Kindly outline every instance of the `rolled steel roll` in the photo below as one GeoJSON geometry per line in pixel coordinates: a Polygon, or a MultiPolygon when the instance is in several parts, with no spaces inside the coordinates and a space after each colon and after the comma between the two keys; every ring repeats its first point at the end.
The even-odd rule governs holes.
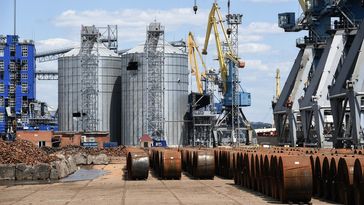
{"type": "Polygon", "coordinates": [[[270,161],[270,167],[269,174],[270,182],[271,192],[271,196],[276,199],[279,199],[277,187],[277,180],[276,176],[277,168],[277,157],[276,155],[272,155],[270,161]]]}
{"type": "Polygon", "coordinates": [[[154,171],[159,174],[158,175],[160,174],[160,149],[156,149],[154,150],[153,151],[153,163],[154,171]]]}
{"type": "Polygon", "coordinates": [[[337,175],[338,165],[340,157],[338,156],[332,156],[330,160],[330,170],[329,174],[330,186],[330,194],[331,198],[330,198],[332,201],[339,202],[339,195],[338,191],[339,187],[337,186],[339,186],[337,182],[337,175]]]}
{"type": "Polygon", "coordinates": [[[181,177],[181,153],[175,150],[164,150],[160,152],[160,177],[166,179],[180,179],[181,177]]]}
{"type": "Polygon", "coordinates": [[[188,153],[188,149],[183,149],[181,150],[182,164],[182,170],[187,171],[188,171],[187,168],[187,161],[188,163],[187,159],[188,153]]]}
{"type": "Polygon", "coordinates": [[[355,160],[354,169],[354,180],[353,184],[354,188],[354,197],[355,203],[356,205],[360,205],[364,204],[364,158],[359,158],[355,160]]]}
{"type": "Polygon", "coordinates": [[[220,162],[219,159],[219,151],[221,150],[216,149],[214,150],[215,160],[215,174],[218,175],[219,175],[220,162]]]}
{"type": "Polygon", "coordinates": [[[325,157],[322,164],[322,172],[321,170],[323,185],[323,198],[328,199],[332,198],[331,197],[331,188],[330,190],[331,185],[330,176],[330,161],[328,157],[325,157]]]}
{"type": "Polygon", "coordinates": [[[317,192],[312,193],[315,194],[320,197],[322,197],[324,194],[324,189],[323,191],[324,186],[324,182],[322,176],[322,170],[323,162],[325,158],[324,154],[319,156],[316,156],[315,161],[315,163],[313,175],[313,186],[315,186],[317,187],[313,189],[317,192]]]}
{"type": "Polygon", "coordinates": [[[151,149],[148,150],[149,161],[149,165],[152,170],[153,168],[153,150],[151,149]]]}
{"type": "Polygon", "coordinates": [[[251,185],[251,189],[252,189],[256,191],[257,191],[257,186],[256,169],[256,152],[251,152],[250,155],[250,175],[251,185]]]}
{"type": "Polygon", "coordinates": [[[234,166],[234,156],[235,152],[231,150],[226,152],[227,158],[227,165],[226,165],[228,168],[227,172],[225,176],[227,179],[231,179],[233,178],[234,166]]]}
{"type": "Polygon", "coordinates": [[[249,163],[249,157],[248,153],[244,153],[243,158],[243,169],[242,173],[243,171],[242,177],[243,175],[243,181],[244,187],[249,188],[250,184],[249,179],[249,169],[250,171],[249,166],[250,168],[249,163]]]}
{"type": "Polygon", "coordinates": [[[277,173],[280,198],[281,202],[285,203],[288,202],[293,202],[295,203],[300,202],[307,203],[311,201],[312,195],[312,173],[311,166],[309,158],[302,156],[287,155],[279,157],[279,161],[277,169],[277,173]]]}
{"type": "Polygon", "coordinates": [[[227,150],[222,150],[221,155],[220,162],[221,160],[220,176],[226,178],[228,174],[229,170],[228,155],[227,150]]]}
{"type": "Polygon", "coordinates": [[[238,184],[241,186],[243,186],[243,179],[242,181],[243,175],[242,177],[243,173],[243,152],[239,152],[238,154],[237,161],[237,170],[238,180],[238,184]]]}
{"type": "Polygon", "coordinates": [[[187,150],[187,156],[186,169],[192,176],[193,174],[193,162],[194,152],[191,148],[190,150],[187,150]]]}
{"type": "Polygon", "coordinates": [[[127,162],[128,178],[132,180],[139,179],[146,179],[148,178],[149,168],[149,159],[148,155],[144,152],[140,151],[139,152],[135,151],[133,152],[129,152],[127,156],[127,162]]]}
{"type": "Polygon", "coordinates": [[[157,148],[159,149],[155,149],[154,152],[154,170],[157,175],[160,176],[161,172],[161,149],[157,148]]]}
{"type": "Polygon", "coordinates": [[[313,183],[312,190],[312,194],[315,195],[317,194],[317,184],[315,172],[315,161],[316,155],[310,155],[309,157],[311,166],[312,174],[312,179],[313,183]]]}
{"type": "Polygon", "coordinates": [[[338,178],[337,182],[339,193],[339,197],[340,201],[339,202],[346,204],[354,204],[353,195],[354,197],[353,190],[354,169],[355,160],[355,156],[350,156],[352,157],[344,157],[340,158],[338,166],[338,171],[337,178],[338,178]]]}
{"type": "Polygon", "coordinates": [[[235,186],[237,183],[238,185],[238,181],[237,168],[238,158],[237,160],[239,152],[237,151],[235,151],[233,155],[233,177],[235,186]]]}
{"type": "Polygon", "coordinates": [[[218,169],[218,174],[216,174],[222,177],[224,177],[226,173],[226,171],[228,168],[226,165],[227,161],[226,163],[226,150],[220,150],[219,153],[219,165],[220,165],[218,169]]]}
{"type": "Polygon", "coordinates": [[[264,161],[263,154],[260,153],[256,155],[256,173],[257,187],[259,192],[263,193],[264,182],[263,175],[263,169],[264,161]]]}
{"type": "Polygon", "coordinates": [[[199,178],[213,179],[215,174],[215,164],[214,153],[210,151],[204,150],[197,150],[199,151],[194,151],[193,158],[193,176],[199,178]]]}
{"type": "Polygon", "coordinates": [[[264,185],[264,194],[269,195],[267,196],[272,196],[271,194],[271,190],[270,173],[270,162],[271,156],[272,155],[268,154],[264,156],[264,169],[263,173],[264,185]]]}

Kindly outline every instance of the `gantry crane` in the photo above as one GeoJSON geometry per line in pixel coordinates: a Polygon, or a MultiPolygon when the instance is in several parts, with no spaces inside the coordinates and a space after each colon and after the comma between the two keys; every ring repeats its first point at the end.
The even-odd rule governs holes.
{"type": "MultiPolygon", "coordinates": [[[[232,29],[226,30],[224,26],[224,21],[217,3],[213,3],[212,9],[209,14],[204,46],[201,54],[207,55],[207,50],[212,29],[214,34],[220,70],[220,85],[222,96],[222,104],[223,110],[216,123],[214,129],[214,134],[220,144],[233,144],[243,142],[250,144],[251,140],[248,134],[243,135],[243,131],[251,130],[249,123],[246,118],[241,109],[243,107],[250,106],[251,102],[250,93],[240,91],[240,83],[237,68],[245,68],[245,63],[239,59],[237,49],[233,49],[232,44],[237,45],[237,36],[236,34],[233,43],[227,32],[228,31],[231,36],[232,29]],[[220,38],[220,32],[222,32],[224,41],[223,43],[220,38]]],[[[234,24],[237,32],[238,24],[241,24],[241,19],[242,15],[232,15],[228,14],[227,19],[228,23],[234,24]]]]}
{"type": "Polygon", "coordinates": [[[192,128],[190,134],[191,136],[186,144],[191,144],[195,146],[203,146],[210,147],[215,144],[212,139],[212,130],[216,117],[214,106],[213,91],[213,84],[216,78],[216,73],[212,70],[208,70],[201,53],[198,45],[194,39],[192,32],[190,32],[188,36],[187,42],[188,52],[188,56],[191,69],[191,74],[196,77],[196,84],[198,93],[191,93],[190,102],[190,117],[192,128]],[[203,68],[202,74],[199,69],[199,61],[203,68]]]}
{"type": "Polygon", "coordinates": [[[303,13],[300,18],[296,21],[294,13],[279,13],[279,26],[287,32],[294,32],[308,29],[308,36],[296,40],[296,44],[300,51],[274,108],[274,116],[280,143],[283,145],[324,147],[328,146],[345,147],[352,145],[364,144],[364,139],[359,117],[362,110],[360,103],[361,77],[355,76],[354,67],[360,68],[360,47],[363,41],[363,35],[364,26],[362,22],[364,18],[364,2],[360,0],[344,1],[337,0],[326,1],[299,0],[303,13]],[[350,95],[350,83],[354,79],[357,88],[356,98],[350,95]]]}

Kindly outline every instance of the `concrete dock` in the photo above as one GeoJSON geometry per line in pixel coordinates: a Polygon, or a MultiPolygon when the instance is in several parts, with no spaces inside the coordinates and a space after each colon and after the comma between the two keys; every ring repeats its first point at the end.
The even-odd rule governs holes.
{"type": "MultiPolygon", "coordinates": [[[[192,179],[183,173],[181,180],[159,180],[150,173],[148,180],[144,181],[129,181],[124,179],[124,170],[126,162],[124,157],[119,164],[97,165],[93,168],[107,171],[107,174],[92,180],[31,185],[0,185],[0,204],[34,204],[38,205],[42,204],[63,205],[83,205],[98,205],[102,204],[111,205],[132,204],[130,205],[143,204],[210,204],[240,204],[249,205],[272,204],[281,204],[271,198],[258,193],[234,185],[233,180],[228,180],[217,177],[213,180],[198,180],[192,179]]],[[[312,204],[318,205],[331,204],[313,198],[312,204]]]]}

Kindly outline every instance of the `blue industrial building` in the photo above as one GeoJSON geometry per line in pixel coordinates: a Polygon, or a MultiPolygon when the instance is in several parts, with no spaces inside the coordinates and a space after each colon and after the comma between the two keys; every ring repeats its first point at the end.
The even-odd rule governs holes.
{"type": "Polygon", "coordinates": [[[33,41],[24,41],[20,42],[18,35],[9,35],[5,36],[0,36],[0,134],[4,136],[7,133],[15,130],[19,121],[24,122],[29,120],[30,113],[29,106],[31,102],[35,101],[36,95],[35,64],[35,47],[33,41]]]}

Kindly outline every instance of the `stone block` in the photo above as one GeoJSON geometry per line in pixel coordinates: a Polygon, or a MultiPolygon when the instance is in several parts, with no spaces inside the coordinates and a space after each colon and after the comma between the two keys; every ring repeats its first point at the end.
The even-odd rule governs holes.
{"type": "Polygon", "coordinates": [[[16,180],[31,180],[33,179],[34,171],[34,167],[30,165],[27,165],[23,163],[19,163],[21,164],[17,164],[15,170],[15,176],[16,180]]]}
{"type": "Polygon", "coordinates": [[[50,177],[50,171],[51,169],[49,164],[43,163],[39,163],[34,166],[34,169],[33,180],[48,180],[50,177]]]}
{"type": "Polygon", "coordinates": [[[74,158],[77,165],[86,165],[87,163],[87,155],[83,153],[78,153],[74,155],[74,158]]]}
{"type": "Polygon", "coordinates": [[[106,165],[108,164],[110,160],[108,156],[104,154],[98,154],[100,155],[96,155],[93,160],[93,164],[98,165],[106,165]]]}
{"type": "Polygon", "coordinates": [[[51,161],[50,172],[50,179],[53,180],[57,180],[61,178],[60,175],[61,170],[60,165],[61,162],[59,161],[53,161],[52,163],[51,161]]]}
{"type": "Polygon", "coordinates": [[[16,165],[14,164],[0,164],[0,180],[15,180],[15,169],[16,165]]]}

